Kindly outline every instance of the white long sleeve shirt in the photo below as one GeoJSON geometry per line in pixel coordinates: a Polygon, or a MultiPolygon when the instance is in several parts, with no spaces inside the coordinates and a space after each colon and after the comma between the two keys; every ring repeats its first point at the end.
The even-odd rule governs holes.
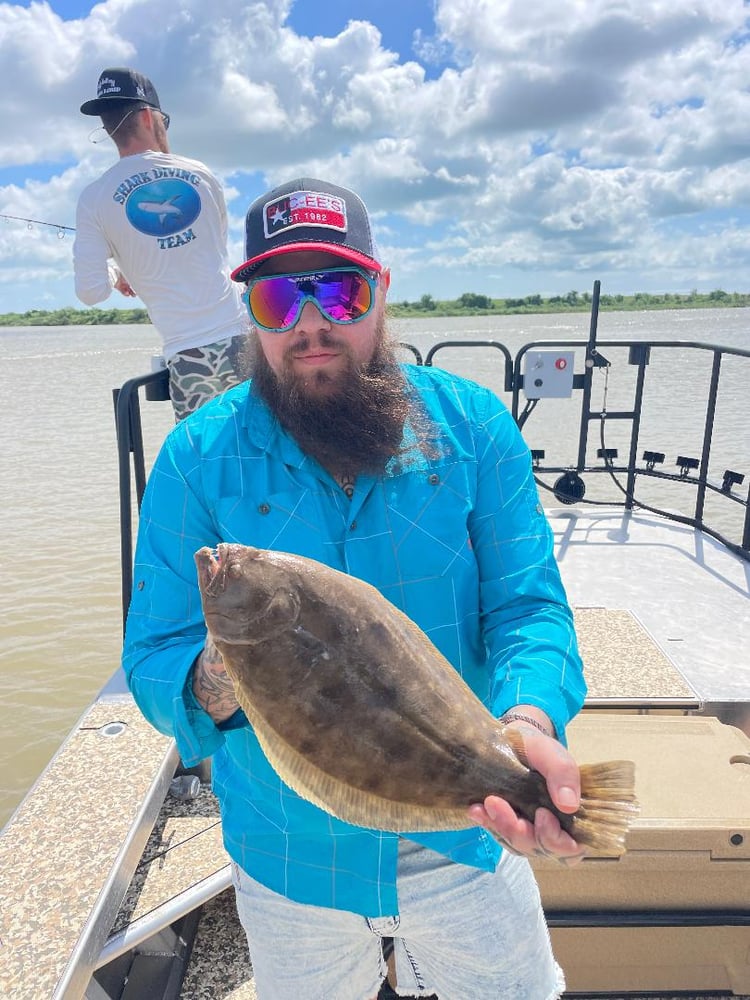
{"type": "Polygon", "coordinates": [[[165,357],[247,331],[249,320],[241,299],[241,287],[231,280],[227,252],[227,213],[222,187],[203,163],[174,154],[151,151],[122,158],[82,192],[78,203],[73,254],[76,295],[88,306],[108,299],[117,275],[113,274],[112,259],[146,307],[152,322],[162,338],[165,357]]]}

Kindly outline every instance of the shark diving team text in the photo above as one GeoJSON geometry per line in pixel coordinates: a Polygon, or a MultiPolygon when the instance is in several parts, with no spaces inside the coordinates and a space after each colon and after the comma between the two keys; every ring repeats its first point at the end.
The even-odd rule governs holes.
{"type": "Polygon", "coordinates": [[[186,169],[157,167],[150,170],[136,173],[121,183],[113,194],[113,199],[119,204],[123,204],[131,192],[142,185],[163,178],[176,178],[187,181],[195,186],[200,185],[200,177],[186,169]]]}

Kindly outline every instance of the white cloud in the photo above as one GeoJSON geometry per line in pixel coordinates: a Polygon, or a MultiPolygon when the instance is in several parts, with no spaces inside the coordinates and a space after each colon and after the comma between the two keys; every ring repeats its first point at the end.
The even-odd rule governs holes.
{"type": "MultiPolygon", "coordinates": [[[[97,120],[79,115],[79,103],[93,95],[99,71],[106,65],[134,65],[151,76],[173,121],[170,138],[174,150],[202,159],[229,180],[230,256],[240,258],[244,210],[263,185],[305,174],[330,177],[358,189],[372,209],[379,241],[405,270],[409,293],[446,294],[474,268],[477,280],[502,270],[505,282],[517,276],[520,294],[569,284],[571,274],[599,267],[602,279],[627,291],[664,278],[690,289],[709,258],[728,288],[743,284],[737,273],[748,273],[747,224],[750,192],[747,178],[750,46],[743,45],[746,9],[741,0],[577,0],[437,0],[434,23],[419,31],[414,50],[422,61],[402,61],[384,45],[378,26],[354,19],[335,37],[301,37],[287,24],[292,0],[246,3],[239,0],[105,0],[81,20],[64,21],[45,4],[0,5],[0,70],[15,83],[1,94],[0,178],[18,168],[18,180],[0,185],[0,212],[72,224],[79,190],[115,158],[113,146],[89,144],[88,133],[97,120]]],[[[14,293],[30,302],[41,275],[58,280],[70,304],[70,241],[3,225],[0,230],[1,310],[14,309],[14,293]]]]}

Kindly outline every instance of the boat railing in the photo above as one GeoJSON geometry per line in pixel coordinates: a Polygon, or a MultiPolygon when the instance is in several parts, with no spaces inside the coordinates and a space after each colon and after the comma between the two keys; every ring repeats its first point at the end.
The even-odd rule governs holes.
{"type": "MultiPolygon", "coordinates": [[[[587,340],[560,339],[528,342],[514,354],[500,340],[447,340],[434,344],[424,356],[414,344],[402,343],[401,348],[412,355],[416,365],[435,366],[437,357],[455,349],[488,349],[499,354],[502,390],[510,395],[510,412],[522,430],[541,398],[532,393],[526,368],[530,352],[574,352],[576,359],[583,354],[583,367],[570,378],[570,395],[580,393],[577,454],[573,462],[548,462],[544,450],[531,448],[534,472],[541,489],[549,490],[560,505],[584,502],[585,477],[607,476],[617,489],[615,499],[585,501],[589,503],[648,511],[702,531],[750,562],[750,468],[724,469],[717,480],[712,463],[717,412],[722,396],[722,375],[728,358],[738,359],[750,369],[750,350],[692,341],[623,340],[596,341],[594,312],[592,308],[592,333],[587,340]],[[649,366],[656,355],[678,351],[707,356],[710,368],[706,396],[700,417],[702,424],[701,443],[692,455],[676,455],[676,473],[662,470],[665,453],[640,450],[644,402],[653,395],[648,378],[649,366]],[[593,404],[594,375],[611,367],[603,352],[627,350],[627,364],[633,367],[635,376],[632,403],[620,411],[593,404]],[[689,497],[688,488],[695,492],[693,498],[675,510],[648,502],[638,495],[638,485],[649,479],[679,484],[681,497],[689,497]],[[705,505],[709,496],[737,509],[739,526],[735,535],[709,521],[705,505]],[[626,457],[618,461],[618,450],[607,447],[605,432],[615,423],[627,425],[626,457]],[[596,423],[600,432],[595,463],[589,457],[596,423]],[[544,480],[545,474],[557,476],[552,485],[544,480]]],[[[141,394],[148,400],[169,400],[168,372],[164,369],[128,380],[119,390],[114,390],[119,464],[123,616],[127,612],[132,584],[133,513],[139,511],[147,476],[141,415],[141,394]]],[[[750,467],[750,454],[743,456],[750,467]]]]}
{"type": "Polygon", "coordinates": [[[575,461],[562,464],[544,462],[546,452],[537,448],[531,451],[537,484],[551,492],[559,504],[583,503],[585,492],[584,475],[607,475],[615,484],[620,495],[605,505],[645,510],[695,528],[715,538],[742,558],[750,560],[750,481],[743,495],[736,491],[750,476],[750,454],[744,456],[748,466],[746,471],[724,468],[720,481],[710,478],[712,448],[720,394],[723,362],[730,357],[750,360],[750,350],[692,341],[634,340],[599,341],[595,346],[584,340],[533,340],[519,349],[514,359],[506,346],[494,340],[446,341],[435,344],[419,363],[434,365],[438,353],[450,348],[496,348],[504,354],[503,386],[511,395],[511,414],[522,429],[537,403],[545,397],[525,396],[530,385],[523,365],[531,351],[542,351],[552,357],[566,349],[584,351],[584,370],[571,379],[572,392],[581,391],[577,456],[575,461]],[[666,458],[665,453],[646,450],[639,455],[642,416],[647,383],[647,370],[654,354],[676,350],[706,353],[710,360],[709,386],[702,415],[703,427],[700,447],[694,456],[677,455],[675,465],[679,471],[672,473],[657,468],[666,458]],[[628,364],[637,368],[633,402],[629,409],[609,411],[593,406],[592,381],[597,370],[611,365],[599,349],[628,350],[628,364]],[[686,513],[655,506],[636,496],[636,485],[638,478],[667,481],[694,488],[695,496],[686,513]],[[708,493],[721,498],[724,503],[741,508],[741,527],[736,540],[706,521],[706,500],[708,493]],[[604,427],[611,422],[628,422],[627,460],[617,463],[618,451],[605,446],[604,427]],[[589,460],[592,424],[599,423],[600,437],[596,464],[589,460]],[[552,486],[541,479],[544,473],[560,475],[552,486]],[[617,479],[618,474],[624,477],[624,484],[617,479]]]}
{"type": "Polygon", "coordinates": [[[169,373],[165,367],[156,371],[128,380],[118,389],[113,389],[118,454],[119,508],[121,544],[121,592],[124,623],[129,605],[132,585],[133,531],[133,485],[135,488],[135,510],[139,513],[146,482],[145,456],[140,405],[140,390],[144,390],[146,400],[169,400],[169,373]]]}

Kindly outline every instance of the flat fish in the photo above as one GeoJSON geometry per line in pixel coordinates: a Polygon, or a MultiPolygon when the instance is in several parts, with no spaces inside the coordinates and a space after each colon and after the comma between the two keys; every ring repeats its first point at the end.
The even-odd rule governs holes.
{"type": "Polygon", "coordinates": [[[587,854],[618,856],[624,852],[626,831],[636,811],[633,762],[617,761],[581,766],[582,804],[574,815],[559,812],[551,801],[543,777],[526,765],[522,736],[496,719],[417,625],[366,582],[299,555],[222,542],[215,551],[204,546],[195,555],[204,614],[210,636],[220,652],[237,697],[272,767],[296,793],[347,823],[400,833],[470,828],[467,808],[494,793],[531,821],[540,805],[550,809],[587,854]]]}

